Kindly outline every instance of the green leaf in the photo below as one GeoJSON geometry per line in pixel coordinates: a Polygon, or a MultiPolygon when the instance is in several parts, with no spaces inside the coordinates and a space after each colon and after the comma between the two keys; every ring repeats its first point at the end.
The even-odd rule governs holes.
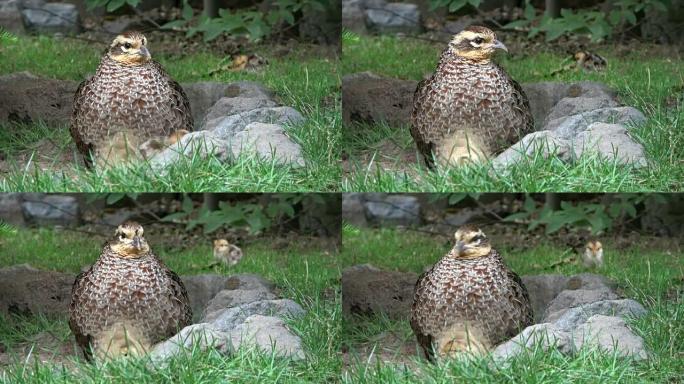
{"type": "Polygon", "coordinates": [[[187,195],[184,195],[181,207],[181,209],[185,212],[189,214],[193,212],[194,205],[190,197],[186,194],[187,195]]]}
{"type": "Polygon", "coordinates": [[[116,10],[123,6],[125,4],[125,0],[112,0],[107,4],[106,9],[109,12],[115,11],[116,10]]]}
{"type": "Polygon", "coordinates": [[[193,16],[194,13],[192,8],[189,4],[187,0],[183,2],[183,6],[181,15],[184,20],[190,20],[193,16]]]}
{"type": "Polygon", "coordinates": [[[448,10],[450,13],[454,13],[462,8],[467,4],[467,0],[452,0],[449,5],[448,10]]]}
{"type": "Polygon", "coordinates": [[[120,201],[127,196],[126,195],[125,193],[112,193],[107,195],[105,202],[107,205],[111,205],[116,203],[120,201]]]}
{"type": "Polygon", "coordinates": [[[469,195],[466,193],[453,193],[449,195],[448,200],[448,205],[453,205],[457,204],[465,199],[469,195]]]}
{"type": "Polygon", "coordinates": [[[637,23],[637,19],[635,14],[631,11],[625,11],[623,14],[623,15],[627,21],[633,25],[634,25],[637,23]]]}
{"type": "Polygon", "coordinates": [[[536,204],[534,200],[528,195],[526,195],[526,197],[525,201],[523,205],[523,209],[528,212],[533,212],[536,208],[536,204]]]}
{"type": "Polygon", "coordinates": [[[535,9],[529,1],[526,1],[526,3],[524,11],[524,18],[529,21],[533,20],[534,19],[536,15],[536,11],[535,9]]]}
{"type": "Polygon", "coordinates": [[[185,212],[175,212],[177,213],[172,213],[161,218],[161,221],[169,222],[173,222],[177,220],[182,219],[188,216],[189,215],[185,212]]]}
{"type": "Polygon", "coordinates": [[[187,21],[183,19],[181,19],[172,21],[166,23],[161,26],[162,29],[169,29],[178,28],[184,26],[187,22],[187,21]]]}
{"type": "Polygon", "coordinates": [[[508,29],[512,29],[526,26],[530,24],[530,20],[522,19],[521,20],[517,20],[504,25],[503,28],[508,29]]]}

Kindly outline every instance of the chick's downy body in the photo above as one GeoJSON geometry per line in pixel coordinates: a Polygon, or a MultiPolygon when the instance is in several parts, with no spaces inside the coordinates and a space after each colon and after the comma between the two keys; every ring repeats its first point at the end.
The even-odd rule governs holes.
{"type": "Polygon", "coordinates": [[[147,40],[143,35],[135,32],[129,32],[117,37],[103,57],[93,77],[81,83],[74,98],[74,108],[71,120],[70,132],[87,165],[92,164],[91,153],[99,165],[105,166],[140,157],[139,148],[146,140],[153,139],[163,142],[178,130],[193,131],[193,121],[188,98],[180,85],[169,76],[159,63],[152,60],[146,46],[147,40]]]}
{"type": "Polygon", "coordinates": [[[483,27],[470,27],[455,36],[442,54],[436,70],[430,78],[419,83],[414,95],[411,134],[428,166],[434,166],[433,157],[440,165],[458,165],[468,161],[481,161],[499,153],[535,129],[528,101],[521,87],[498,65],[490,60],[495,49],[507,49],[497,39],[492,31],[483,27]]]}
{"type": "Polygon", "coordinates": [[[441,357],[464,351],[482,353],[507,340],[532,323],[533,317],[528,295],[526,289],[518,276],[506,267],[500,254],[494,249],[486,248],[476,257],[461,257],[457,249],[453,249],[418,279],[415,290],[411,321],[412,328],[427,357],[432,358],[434,353],[441,357]]]}
{"type": "Polygon", "coordinates": [[[92,352],[99,358],[127,355],[141,355],[149,351],[152,345],[166,339],[191,323],[192,315],[186,290],[179,277],[148,249],[134,256],[121,254],[120,243],[112,242],[105,245],[99,258],[89,269],[78,276],[73,286],[69,325],[88,359],[92,352]]]}

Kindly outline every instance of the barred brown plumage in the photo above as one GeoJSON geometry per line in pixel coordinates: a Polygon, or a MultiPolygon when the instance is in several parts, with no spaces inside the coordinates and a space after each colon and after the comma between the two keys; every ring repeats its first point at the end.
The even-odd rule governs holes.
{"type": "Polygon", "coordinates": [[[533,314],[527,290],[518,275],[506,267],[500,254],[492,248],[484,233],[478,227],[464,226],[455,233],[456,246],[429,270],[421,275],[416,284],[411,315],[411,326],[427,358],[432,360],[435,352],[440,357],[467,351],[477,353],[485,352],[512,337],[527,326],[532,324],[533,314]]]}
{"type": "Polygon", "coordinates": [[[443,52],[436,70],[430,78],[419,83],[415,92],[411,124],[411,134],[428,167],[434,167],[433,157],[441,165],[462,164],[465,160],[476,161],[498,154],[534,129],[534,123],[527,98],[519,84],[510,78],[501,67],[491,61],[491,57],[496,49],[507,49],[496,37],[493,31],[483,27],[472,26],[457,34],[443,52]]]}
{"type": "Polygon", "coordinates": [[[76,91],[70,127],[70,132],[88,167],[92,165],[91,153],[99,165],[115,165],[118,161],[139,157],[139,146],[148,139],[157,139],[161,141],[180,130],[193,131],[193,121],[188,98],[180,85],[169,76],[160,64],[152,60],[146,47],[147,39],[139,32],[127,32],[116,37],[110,47],[104,55],[93,77],[81,83],[76,91]]]}
{"type": "Polygon", "coordinates": [[[141,355],[149,351],[151,346],[173,335],[192,322],[192,313],[186,289],[180,278],[163,263],[149,248],[143,236],[143,227],[136,223],[128,222],[118,227],[114,240],[106,243],[98,260],[86,271],[77,276],[72,289],[69,325],[86,358],[90,360],[93,353],[99,358],[127,355],[141,355]]]}

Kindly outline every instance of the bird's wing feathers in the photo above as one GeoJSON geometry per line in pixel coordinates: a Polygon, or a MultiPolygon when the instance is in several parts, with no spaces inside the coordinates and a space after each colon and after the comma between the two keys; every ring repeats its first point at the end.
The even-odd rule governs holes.
{"type": "Polygon", "coordinates": [[[422,79],[418,84],[413,97],[414,102],[411,120],[410,133],[416,143],[417,149],[422,156],[427,166],[432,168],[434,164],[432,152],[433,150],[433,143],[428,140],[425,134],[425,130],[424,123],[418,118],[422,114],[424,108],[423,101],[425,98],[424,94],[427,90],[427,86],[430,80],[426,79],[422,79]]]}
{"type": "Polygon", "coordinates": [[[178,119],[183,121],[186,130],[193,131],[194,126],[189,99],[187,95],[179,83],[171,78],[161,65],[157,61],[152,61],[155,68],[167,81],[173,92],[172,96],[174,101],[173,109],[178,119]]]}
{"type": "Polygon", "coordinates": [[[75,318],[76,312],[80,306],[80,294],[81,285],[86,277],[90,274],[92,267],[91,268],[78,274],[75,279],[72,289],[71,297],[70,310],[69,326],[75,337],[77,343],[83,352],[86,360],[90,361],[92,357],[92,352],[90,346],[92,336],[85,334],[84,330],[79,325],[75,318]]]}

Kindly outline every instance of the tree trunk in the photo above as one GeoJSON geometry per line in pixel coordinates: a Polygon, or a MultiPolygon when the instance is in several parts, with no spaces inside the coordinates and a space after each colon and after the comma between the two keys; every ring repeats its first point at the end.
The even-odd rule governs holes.
{"type": "Polygon", "coordinates": [[[219,9],[217,0],[203,0],[204,12],[206,16],[210,18],[214,18],[218,17],[218,9],[219,9]]]}
{"type": "Polygon", "coordinates": [[[547,15],[553,18],[556,18],[560,16],[560,0],[545,0],[545,6],[546,10],[545,11],[547,15]]]}

